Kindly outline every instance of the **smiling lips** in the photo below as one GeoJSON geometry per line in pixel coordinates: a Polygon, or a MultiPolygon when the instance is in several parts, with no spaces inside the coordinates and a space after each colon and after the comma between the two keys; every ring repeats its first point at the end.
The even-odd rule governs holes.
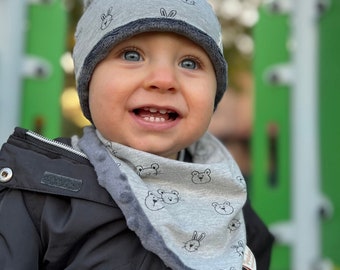
{"type": "Polygon", "coordinates": [[[161,123],[163,123],[168,121],[172,121],[176,120],[179,115],[178,113],[172,110],[143,107],[144,108],[140,108],[133,110],[134,114],[139,117],[144,118],[142,119],[148,122],[161,123]]]}

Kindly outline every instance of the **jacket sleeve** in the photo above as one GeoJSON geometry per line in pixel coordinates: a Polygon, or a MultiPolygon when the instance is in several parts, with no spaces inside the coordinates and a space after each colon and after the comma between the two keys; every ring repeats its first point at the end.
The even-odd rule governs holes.
{"type": "Polygon", "coordinates": [[[13,189],[0,188],[0,268],[4,270],[17,269],[15,270],[39,269],[39,258],[41,243],[39,236],[36,229],[26,208],[24,200],[21,191],[13,189]]]}

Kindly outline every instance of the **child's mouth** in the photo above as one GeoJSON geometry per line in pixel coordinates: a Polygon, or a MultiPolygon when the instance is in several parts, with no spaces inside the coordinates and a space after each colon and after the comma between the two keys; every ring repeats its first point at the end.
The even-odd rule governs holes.
{"type": "Polygon", "coordinates": [[[164,109],[160,109],[149,107],[144,107],[142,108],[134,109],[133,112],[136,116],[143,118],[146,121],[150,122],[161,123],[169,121],[173,121],[176,120],[179,115],[178,113],[172,110],[164,109]]]}

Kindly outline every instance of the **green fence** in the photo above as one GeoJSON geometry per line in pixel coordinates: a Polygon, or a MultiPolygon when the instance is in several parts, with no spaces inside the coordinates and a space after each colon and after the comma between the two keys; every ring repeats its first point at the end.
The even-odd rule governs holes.
{"type": "MultiPolygon", "coordinates": [[[[270,66],[291,61],[289,48],[294,45],[290,37],[291,25],[289,21],[289,14],[271,14],[261,7],[260,14],[260,20],[254,29],[255,47],[254,69],[255,77],[255,104],[254,131],[252,139],[253,176],[250,189],[255,208],[269,226],[278,222],[291,220],[292,216],[291,210],[292,204],[290,191],[291,185],[290,150],[290,115],[291,111],[290,96],[291,87],[270,84],[265,78],[266,72],[270,66]]],[[[339,212],[340,200],[337,194],[340,187],[338,179],[340,174],[340,166],[338,166],[340,147],[340,124],[337,116],[340,115],[340,69],[339,65],[340,55],[340,7],[340,1],[331,1],[331,5],[320,17],[318,22],[320,39],[319,44],[319,120],[321,167],[321,180],[322,193],[329,199],[333,208],[333,213],[325,212],[320,209],[322,252],[323,259],[330,259],[333,264],[332,269],[339,269],[340,263],[339,251],[340,247],[340,216],[339,212]]],[[[276,243],[274,249],[271,270],[286,270],[291,269],[292,248],[288,245],[276,243]]]]}
{"type": "Polygon", "coordinates": [[[32,4],[28,6],[28,14],[26,44],[26,55],[33,56],[42,59],[47,62],[50,67],[50,71],[47,75],[43,73],[35,78],[25,79],[23,86],[23,90],[21,126],[38,132],[52,138],[61,135],[61,114],[60,97],[64,84],[64,74],[60,63],[61,57],[65,51],[66,43],[67,19],[67,13],[62,0],[54,1],[50,4],[32,4]]]}

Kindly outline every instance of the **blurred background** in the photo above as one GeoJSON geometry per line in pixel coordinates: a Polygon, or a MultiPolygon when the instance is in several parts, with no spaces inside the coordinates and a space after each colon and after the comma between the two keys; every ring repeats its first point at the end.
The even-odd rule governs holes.
{"type": "MultiPolygon", "coordinates": [[[[238,163],[248,183],[250,199],[255,209],[273,233],[276,238],[271,265],[271,270],[330,270],[340,269],[340,200],[338,194],[340,190],[340,124],[338,118],[340,114],[340,0],[210,0],[222,24],[225,55],[229,65],[229,87],[214,116],[210,129],[229,149],[238,163]]],[[[75,26],[82,12],[81,0],[0,0],[0,144],[4,143],[15,127],[19,126],[30,129],[50,138],[81,134],[82,127],[89,124],[81,113],[75,88],[72,57],[75,26]]]]}

